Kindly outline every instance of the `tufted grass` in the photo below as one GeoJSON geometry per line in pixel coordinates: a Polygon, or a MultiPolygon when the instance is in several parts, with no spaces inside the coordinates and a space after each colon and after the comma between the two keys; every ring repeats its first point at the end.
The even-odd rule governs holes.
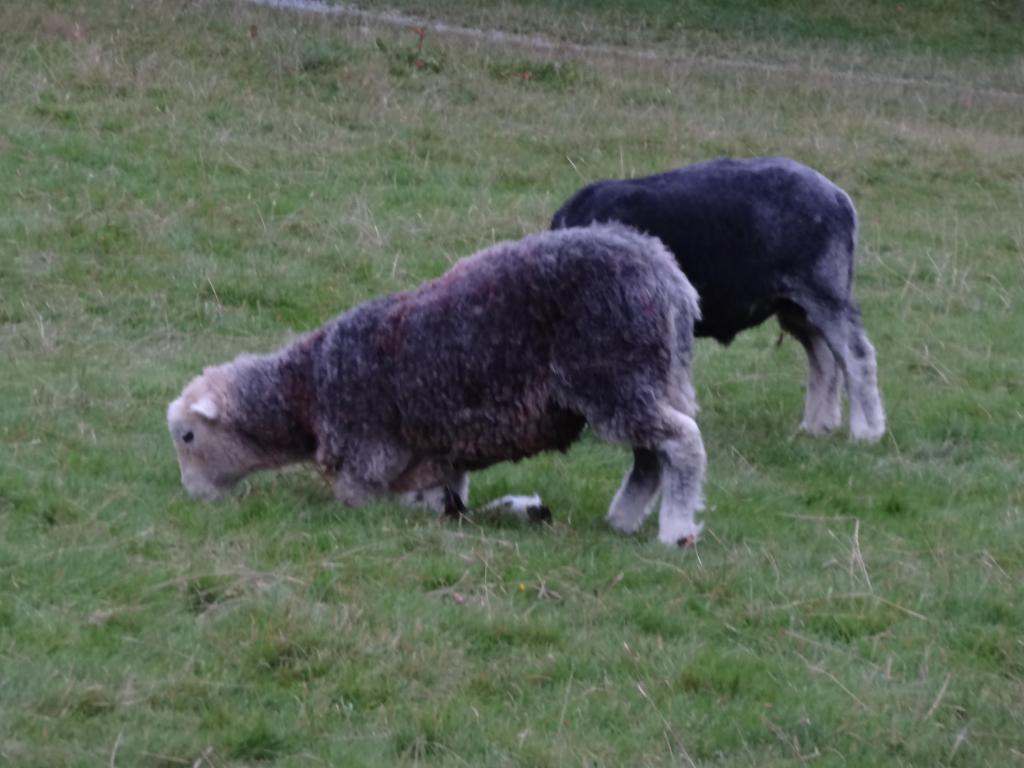
{"type": "Polygon", "coordinates": [[[1012,765],[1024,763],[1024,517],[1024,364],[1019,333],[1024,324],[1024,100],[985,94],[987,60],[964,65],[959,92],[725,67],[624,61],[602,53],[568,58],[495,43],[463,42],[381,28],[279,14],[226,3],[93,2],[0,5],[0,668],[0,763],[19,766],[578,765],[1012,765]],[[797,436],[804,371],[801,352],[767,324],[726,348],[700,343],[696,378],[709,457],[707,534],[695,552],[662,550],[650,525],[635,539],[612,534],[602,515],[628,464],[625,451],[585,439],[570,453],[495,468],[474,477],[473,498],[539,490],[557,519],[541,530],[490,517],[454,526],[393,506],[343,511],[308,467],[251,479],[233,499],[208,507],[184,499],[163,421],[165,405],[203,364],[266,349],[372,295],[413,285],[487,243],[544,227],[553,209],[585,180],[653,171],[719,154],[778,154],[817,166],[852,193],[862,216],[858,293],[877,353],[891,431],[877,447],[797,436]]]}

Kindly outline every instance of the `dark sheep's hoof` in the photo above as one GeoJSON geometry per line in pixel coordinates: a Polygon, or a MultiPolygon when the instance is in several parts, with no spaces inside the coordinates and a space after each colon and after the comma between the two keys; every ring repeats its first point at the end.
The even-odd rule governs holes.
{"type": "Polygon", "coordinates": [[[550,509],[544,504],[539,506],[531,506],[526,509],[528,521],[533,524],[539,524],[544,523],[551,524],[553,519],[550,509]]]}
{"type": "Polygon", "coordinates": [[[682,549],[686,549],[695,546],[696,542],[696,537],[692,535],[680,538],[677,542],[677,546],[682,549]]]}

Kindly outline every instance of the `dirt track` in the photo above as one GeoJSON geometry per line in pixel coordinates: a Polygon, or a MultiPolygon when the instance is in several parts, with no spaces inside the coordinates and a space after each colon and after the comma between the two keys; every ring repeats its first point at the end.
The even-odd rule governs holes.
{"type": "Polygon", "coordinates": [[[799,75],[866,85],[939,91],[974,97],[980,96],[1005,100],[1024,100],[1024,91],[972,85],[948,80],[879,74],[824,67],[819,63],[811,67],[806,63],[774,63],[700,53],[674,54],[663,51],[602,44],[585,45],[548,38],[538,35],[529,35],[451,24],[408,15],[400,12],[368,10],[344,3],[328,3],[317,0],[247,0],[255,4],[279,10],[352,18],[374,24],[413,29],[425,29],[442,36],[518,46],[536,50],[581,56],[598,55],[637,61],[662,61],[666,63],[757,72],[770,75],[799,75]]]}

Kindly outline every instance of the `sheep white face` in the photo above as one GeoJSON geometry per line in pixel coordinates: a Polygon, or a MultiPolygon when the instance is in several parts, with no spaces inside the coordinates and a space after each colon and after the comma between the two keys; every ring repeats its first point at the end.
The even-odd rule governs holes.
{"type": "Polygon", "coordinates": [[[168,405],[167,416],[168,428],[176,451],[183,485],[190,496],[203,499],[212,499],[222,496],[259,463],[252,450],[234,434],[224,411],[223,396],[208,386],[203,376],[190,383],[181,396],[168,405]]]}

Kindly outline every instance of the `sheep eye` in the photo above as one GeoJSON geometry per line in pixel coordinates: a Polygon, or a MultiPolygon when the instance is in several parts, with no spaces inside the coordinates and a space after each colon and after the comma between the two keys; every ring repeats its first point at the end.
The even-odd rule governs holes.
{"type": "Polygon", "coordinates": [[[183,442],[187,443],[191,443],[194,439],[194,435],[192,431],[187,431],[182,437],[183,442]]]}

